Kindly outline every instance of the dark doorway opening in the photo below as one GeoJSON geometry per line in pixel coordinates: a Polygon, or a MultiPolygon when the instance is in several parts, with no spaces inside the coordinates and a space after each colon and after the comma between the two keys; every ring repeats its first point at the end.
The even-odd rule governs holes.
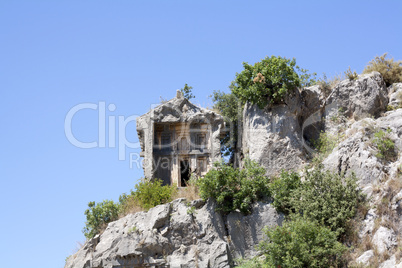
{"type": "Polygon", "coordinates": [[[182,160],[184,161],[180,161],[180,165],[181,181],[181,187],[183,187],[187,186],[188,182],[190,178],[190,176],[189,161],[187,160],[182,160]]]}

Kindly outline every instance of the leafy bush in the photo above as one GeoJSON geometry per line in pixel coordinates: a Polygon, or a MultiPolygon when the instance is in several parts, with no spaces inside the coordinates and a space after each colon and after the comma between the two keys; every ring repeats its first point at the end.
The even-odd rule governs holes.
{"type": "Polygon", "coordinates": [[[186,83],[183,88],[180,89],[180,90],[183,94],[184,97],[189,100],[193,98],[195,98],[195,97],[192,93],[192,91],[193,87],[187,85],[189,84],[186,83]]]}
{"type": "Polygon", "coordinates": [[[290,173],[283,170],[279,177],[273,178],[270,187],[270,192],[273,198],[274,198],[273,205],[276,209],[282,212],[286,213],[291,212],[292,205],[291,200],[293,197],[293,192],[300,187],[301,183],[300,177],[296,172],[290,173]]]}
{"type": "MultiPolygon", "coordinates": [[[[312,164],[313,166],[317,166],[321,164],[324,159],[330,154],[337,145],[339,142],[340,137],[337,136],[329,133],[323,132],[321,132],[319,138],[316,140],[312,142],[313,147],[315,147],[316,151],[316,152],[313,159],[312,160],[312,164]]],[[[344,120],[344,116],[342,114],[341,116],[339,112],[337,114],[331,117],[332,122],[333,121],[341,122],[344,120]]]]}
{"type": "Polygon", "coordinates": [[[255,257],[256,258],[248,259],[237,259],[235,260],[236,266],[234,267],[243,268],[260,268],[264,267],[263,261],[255,257]]]}
{"type": "Polygon", "coordinates": [[[120,199],[122,204],[125,204],[131,199],[142,208],[145,210],[147,210],[158,205],[170,202],[173,198],[176,192],[176,187],[167,185],[162,185],[162,180],[156,179],[151,181],[144,179],[135,185],[135,191],[131,191],[131,195],[124,197],[123,195],[120,199]]]}
{"type": "Polygon", "coordinates": [[[325,226],[320,226],[317,222],[301,217],[297,217],[292,220],[284,222],[284,224],[273,229],[264,229],[268,239],[260,243],[260,248],[266,257],[266,267],[292,267],[337,267],[341,264],[343,255],[347,248],[337,241],[337,235],[325,226]]]}
{"type": "Polygon", "coordinates": [[[88,204],[89,208],[85,211],[86,219],[85,226],[83,230],[84,235],[89,239],[93,237],[105,229],[108,223],[117,220],[121,216],[125,216],[127,214],[149,209],[155,206],[166,203],[171,201],[176,192],[176,188],[173,186],[162,186],[162,181],[157,179],[153,181],[143,180],[136,185],[135,186],[135,191],[131,190],[130,195],[122,194],[119,198],[119,202],[117,203],[107,200],[97,204],[95,202],[91,202],[88,204]]]}
{"type": "Polygon", "coordinates": [[[311,172],[306,171],[303,184],[294,191],[292,202],[292,207],[296,212],[300,212],[305,217],[315,221],[328,227],[338,235],[342,235],[346,230],[347,222],[355,216],[358,203],[363,200],[363,196],[358,188],[354,174],[350,177],[346,177],[329,171],[323,171],[319,168],[311,172]]]}
{"type": "MultiPolygon", "coordinates": [[[[322,154],[325,156],[332,152],[333,150],[336,146],[338,142],[338,138],[334,135],[325,132],[321,132],[319,137],[317,141],[313,144],[316,148],[318,153],[322,154]]],[[[333,120],[338,120],[335,118],[333,118],[333,120]]]]}
{"type": "Polygon", "coordinates": [[[246,214],[250,212],[252,203],[259,200],[269,195],[269,191],[268,186],[269,180],[265,175],[265,169],[261,167],[255,162],[246,159],[245,164],[245,168],[241,170],[233,168],[233,167],[222,162],[218,162],[214,164],[214,169],[210,170],[203,178],[199,178],[198,183],[201,198],[205,199],[209,198],[213,198],[217,201],[218,207],[217,209],[225,213],[237,210],[237,209],[246,214]]]}
{"type": "Polygon", "coordinates": [[[385,133],[383,130],[380,130],[374,134],[373,144],[375,145],[378,151],[376,155],[377,158],[382,159],[388,160],[392,160],[394,159],[396,155],[394,142],[390,139],[389,134],[392,130],[388,128],[385,133]]]}
{"type": "Polygon", "coordinates": [[[385,82],[388,87],[394,83],[402,82],[402,61],[396,61],[395,62],[393,58],[387,60],[387,53],[386,53],[381,56],[376,56],[373,60],[368,63],[370,64],[366,66],[363,72],[364,73],[371,73],[372,71],[376,71],[380,73],[382,75],[385,82]]]}
{"type": "Polygon", "coordinates": [[[84,235],[88,239],[92,238],[99,233],[106,227],[108,223],[114,221],[118,219],[119,211],[119,204],[117,204],[112,201],[106,200],[102,202],[97,204],[94,202],[89,202],[88,206],[89,208],[85,211],[86,219],[85,227],[83,230],[84,235]]]}
{"type": "Polygon", "coordinates": [[[311,78],[311,74],[307,74],[307,70],[302,69],[296,65],[295,59],[292,60],[280,57],[273,56],[271,57],[267,57],[260,62],[250,65],[244,61],[243,65],[244,69],[241,73],[237,73],[235,79],[232,83],[232,92],[243,102],[248,101],[259,106],[262,110],[268,103],[280,103],[288,92],[290,90],[303,86],[311,85],[315,81],[311,78]]]}

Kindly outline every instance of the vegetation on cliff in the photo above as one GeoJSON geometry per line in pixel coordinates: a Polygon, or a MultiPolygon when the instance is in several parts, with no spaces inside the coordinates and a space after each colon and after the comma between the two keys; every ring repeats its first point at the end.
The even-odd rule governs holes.
{"type": "Polygon", "coordinates": [[[291,59],[283,58],[279,56],[270,56],[252,65],[245,62],[243,64],[244,70],[241,72],[236,74],[236,78],[232,83],[232,93],[236,96],[243,102],[250,102],[257,105],[262,109],[269,103],[273,104],[282,102],[286,94],[291,90],[297,89],[298,87],[311,85],[315,82],[307,72],[307,70],[303,69],[296,65],[296,59],[291,59]]]}
{"type": "MultiPolygon", "coordinates": [[[[244,267],[337,267],[345,262],[344,255],[356,242],[357,230],[356,219],[359,213],[364,216],[368,210],[365,199],[357,184],[355,175],[348,176],[334,172],[324,170],[320,163],[335,149],[339,137],[333,134],[323,132],[315,144],[317,154],[313,161],[315,165],[301,173],[286,171],[275,177],[270,178],[266,176],[266,170],[257,163],[248,159],[244,159],[244,168],[239,169],[223,162],[218,163],[203,177],[192,183],[187,189],[204,199],[213,198],[217,203],[217,210],[226,215],[233,211],[239,211],[245,214],[250,213],[253,202],[270,199],[275,208],[286,215],[284,225],[264,230],[268,238],[260,243],[261,253],[265,256],[265,260],[254,260],[244,263],[244,267]]],[[[222,151],[223,155],[233,155],[237,147],[237,128],[242,118],[241,113],[244,103],[248,101],[257,105],[261,108],[282,102],[290,90],[315,83],[313,76],[297,66],[295,60],[272,56],[253,65],[243,64],[244,70],[237,74],[230,87],[231,93],[217,91],[213,93],[214,108],[218,110],[232,127],[231,134],[226,136],[223,141],[222,151]]],[[[100,203],[90,202],[85,213],[87,218],[84,234],[89,239],[102,232],[108,223],[123,215],[142,210],[147,210],[157,205],[169,202],[175,197],[186,196],[185,190],[179,191],[174,186],[163,186],[160,180],[148,181],[144,180],[137,184],[130,194],[122,194],[118,203],[106,200],[100,203]]],[[[388,85],[397,82],[402,82],[402,63],[398,61],[388,60],[385,55],[376,58],[365,68],[364,72],[379,71],[388,85]]],[[[391,129],[375,131],[367,144],[371,143],[376,157],[382,161],[394,161],[397,156],[394,142],[389,135],[391,129]]],[[[339,78],[329,82],[325,77],[317,82],[327,96],[339,78]]],[[[182,91],[188,99],[192,97],[191,88],[186,84],[182,91]]],[[[350,70],[345,73],[347,77],[352,80],[358,77],[357,73],[350,70]]],[[[340,110],[338,114],[329,120],[335,122],[339,121],[338,115],[344,111],[340,110]]],[[[390,202],[390,198],[385,201],[384,208],[390,202]]]]}
{"type": "Polygon", "coordinates": [[[387,53],[385,53],[381,56],[377,56],[371,61],[369,63],[365,68],[363,72],[364,73],[370,73],[374,71],[375,71],[379,72],[382,76],[384,80],[388,87],[394,83],[397,83],[402,82],[402,61],[399,60],[395,62],[393,58],[387,58],[387,53]]]}
{"type": "Polygon", "coordinates": [[[265,169],[260,166],[254,161],[247,159],[245,159],[245,169],[237,169],[223,162],[215,163],[214,169],[210,170],[204,177],[198,179],[198,183],[201,198],[205,199],[212,198],[216,200],[218,205],[218,209],[224,213],[227,213],[238,210],[246,214],[250,212],[252,204],[257,201],[261,200],[265,197],[269,196],[269,179],[265,175],[265,169]]]}

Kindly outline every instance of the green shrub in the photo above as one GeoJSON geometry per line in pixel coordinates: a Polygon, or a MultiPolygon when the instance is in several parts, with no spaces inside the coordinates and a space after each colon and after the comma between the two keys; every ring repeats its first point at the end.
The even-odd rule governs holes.
{"type": "Polygon", "coordinates": [[[89,202],[88,206],[89,208],[85,211],[86,219],[85,226],[83,230],[84,235],[88,239],[93,238],[95,235],[100,233],[106,227],[108,223],[114,221],[118,219],[119,211],[119,204],[117,204],[112,201],[105,200],[102,202],[97,204],[94,202],[89,202]]]}
{"type": "MultiPolygon", "coordinates": [[[[129,196],[127,197],[128,199],[133,198],[139,206],[140,206],[145,210],[149,210],[149,209],[158,205],[167,203],[171,201],[177,190],[176,187],[167,185],[162,185],[162,181],[158,179],[152,180],[152,181],[144,179],[135,185],[135,191],[131,191],[131,197],[129,196]]],[[[125,198],[121,198],[122,201],[125,198]]]]}
{"type": "Polygon", "coordinates": [[[195,98],[195,97],[192,93],[192,91],[193,87],[187,85],[189,84],[186,83],[183,88],[180,89],[180,90],[182,93],[184,97],[185,98],[189,100],[193,98],[195,98]]]}
{"type": "Polygon", "coordinates": [[[391,134],[391,129],[388,128],[385,133],[383,130],[380,130],[374,134],[373,144],[376,146],[378,153],[377,151],[376,157],[380,159],[388,160],[392,160],[394,159],[396,155],[394,142],[390,139],[389,134],[390,132],[391,134]]]}
{"type": "Polygon", "coordinates": [[[329,171],[323,171],[318,168],[312,172],[306,171],[303,184],[294,191],[292,202],[292,208],[307,218],[315,221],[328,227],[338,235],[342,235],[346,230],[347,223],[355,216],[359,202],[363,200],[363,196],[358,188],[354,174],[350,177],[346,177],[329,171]]]}
{"type": "MultiPolygon", "coordinates": [[[[323,132],[321,132],[319,138],[316,140],[312,142],[313,146],[316,150],[316,152],[312,161],[312,165],[315,166],[320,165],[325,158],[330,154],[337,145],[339,142],[339,137],[335,135],[329,133],[323,132]]],[[[333,120],[341,121],[343,120],[343,116],[342,114],[341,116],[339,112],[330,119],[333,120]]]]}
{"type": "Polygon", "coordinates": [[[234,267],[243,268],[260,268],[265,267],[263,261],[257,258],[252,258],[254,259],[237,259],[235,260],[236,266],[234,267]]]}
{"type": "MultiPolygon", "coordinates": [[[[334,135],[325,132],[321,132],[319,138],[315,143],[314,145],[316,148],[318,153],[322,154],[325,156],[326,156],[333,151],[333,150],[336,146],[338,142],[338,138],[334,135]]],[[[334,120],[336,120],[335,117],[334,120]]]]}
{"type": "Polygon", "coordinates": [[[214,198],[217,202],[217,209],[225,213],[228,213],[232,211],[239,210],[244,213],[249,213],[251,209],[251,205],[256,201],[260,200],[269,195],[269,191],[268,186],[269,180],[265,175],[265,169],[261,167],[255,162],[246,159],[245,164],[245,168],[241,170],[233,168],[233,167],[222,162],[218,162],[214,164],[214,169],[210,170],[203,178],[199,178],[198,183],[201,198],[205,199],[210,198],[214,198]]]}
{"type": "Polygon", "coordinates": [[[304,267],[338,267],[342,262],[342,255],[346,252],[347,248],[337,241],[337,237],[335,233],[328,228],[320,225],[316,222],[302,217],[297,217],[290,221],[287,221],[281,226],[271,229],[264,229],[268,239],[260,243],[260,249],[266,257],[266,267],[279,267],[283,268],[304,267]]]}
{"type": "Polygon", "coordinates": [[[395,62],[393,58],[387,60],[387,53],[386,53],[381,56],[376,56],[373,60],[368,63],[370,64],[366,66],[363,72],[364,73],[370,73],[374,71],[378,72],[382,75],[385,82],[388,87],[394,83],[402,82],[402,61],[396,61],[395,62]]]}
{"type": "Polygon", "coordinates": [[[282,212],[286,213],[291,212],[292,205],[291,200],[293,197],[293,193],[296,189],[300,187],[301,183],[300,177],[296,172],[290,173],[283,170],[279,177],[273,178],[270,187],[270,192],[273,198],[274,198],[273,205],[276,209],[282,212]]]}
{"type": "Polygon", "coordinates": [[[280,103],[288,92],[288,91],[298,87],[311,85],[314,81],[311,76],[307,71],[296,66],[296,61],[280,57],[273,56],[271,57],[267,57],[260,62],[250,65],[244,62],[243,65],[244,69],[241,73],[237,73],[235,79],[232,83],[232,92],[243,102],[248,101],[259,106],[262,110],[268,103],[280,103]]]}
{"type": "Polygon", "coordinates": [[[391,105],[387,105],[387,109],[386,107],[387,111],[392,111],[398,109],[398,107],[395,107],[391,105]]]}
{"type": "Polygon", "coordinates": [[[117,203],[107,200],[97,204],[95,202],[91,202],[88,204],[89,208],[85,211],[86,219],[85,226],[83,230],[84,235],[89,239],[93,237],[105,229],[108,223],[117,220],[121,216],[127,215],[127,214],[149,209],[158,205],[170,202],[176,193],[176,187],[172,186],[162,186],[162,181],[158,179],[153,181],[143,180],[135,185],[135,191],[131,190],[130,195],[122,194],[119,198],[119,202],[117,203]]]}

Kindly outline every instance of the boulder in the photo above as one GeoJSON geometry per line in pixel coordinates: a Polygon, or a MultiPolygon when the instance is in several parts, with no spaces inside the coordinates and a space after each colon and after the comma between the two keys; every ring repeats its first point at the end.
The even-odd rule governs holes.
{"type": "Polygon", "coordinates": [[[369,251],[365,251],[361,256],[356,259],[356,263],[359,264],[368,265],[371,258],[374,257],[374,251],[372,250],[367,250],[369,251]]]}
{"type": "Polygon", "coordinates": [[[326,108],[326,118],[335,112],[336,113],[341,109],[345,116],[356,119],[360,119],[373,116],[374,117],[378,117],[381,113],[385,111],[388,103],[387,90],[385,83],[380,73],[376,72],[371,72],[373,73],[359,75],[356,80],[352,80],[348,79],[344,80],[337,85],[328,97],[325,104],[326,108]]]}
{"type": "Polygon", "coordinates": [[[372,241],[373,245],[377,247],[378,252],[381,254],[388,251],[392,251],[390,250],[397,245],[397,240],[396,233],[392,230],[381,225],[374,235],[372,239],[372,241]]]}

